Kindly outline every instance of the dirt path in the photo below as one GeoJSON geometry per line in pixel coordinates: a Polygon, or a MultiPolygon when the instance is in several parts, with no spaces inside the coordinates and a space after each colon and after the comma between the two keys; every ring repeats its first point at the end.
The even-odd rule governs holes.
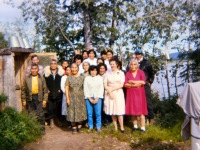
{"type": "Polygon", "coordinates": [[[108,150],[106,149],[113,150],[130,150],[131,148],[128,143],[118,141],[117,139],[109,137],[104,137],[100,136],[100,134],[96,132],[90,133],[82,133],[72,134],[70,129],[63,129],[56,127],[52,129],[49,128],[49,126],[46,126],[46,133],[42,138],[37,141],[33,143],[29,144],[22,148],[22,150],[73,150],[108,150]]]}

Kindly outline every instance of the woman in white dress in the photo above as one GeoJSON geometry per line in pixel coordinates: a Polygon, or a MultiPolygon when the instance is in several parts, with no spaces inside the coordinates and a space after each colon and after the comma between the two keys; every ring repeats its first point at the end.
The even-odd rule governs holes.
{"type": "Polygon", "coordinates": [[[112,116],[112,120],[116,131],[118,130],[117,123],[117,118],[118,120],[120,125],[120,129],[123,134],[125,132],[123,122],[123,116],[125,113],[125,102],[123,90],[123,86],[125,78],[124,74],[123,72],[118,70],[117,68],[118,64],[118,61],[114,59],[112,59],[110,60],[111,72],[107,72],[104,79],[105,94],[104,103],[104,110],[107,115],[111,115],[112,116]]]}

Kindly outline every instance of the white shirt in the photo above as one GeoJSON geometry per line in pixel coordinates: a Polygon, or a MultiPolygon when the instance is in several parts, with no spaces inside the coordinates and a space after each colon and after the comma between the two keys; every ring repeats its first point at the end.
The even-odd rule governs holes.
{"type": "Polygon", "coordinates": [[[111,71],[111,67],[110,64],[108,60],[105,60],[104,63],[105,63],[107,67],[107,71],[105,72],[110,72],[111,71]]]}
{"type": "Polygon", "coordinates": [[[61,85],[60,83],[61,89],[62,91],[65,96],[65,85],[67,77],[67,75],[63,75],[65,76],[62,76],[61,81],[61,85]]]}
{"type": "Polygon", "coordinates": [[[103,98],[104,90],[103,82],[103,78],[100,76],[98,75],[94,77],[90,76],[87,76],[84,81],[84,95],[86,99],[90,97],[99,98],[103,98]]]}
{"type": "Polygon", "coordinates": [[[78,73],[80,74],[84,73],[83,64],[82,62],[79,66],[79,69],[78,73]]]}
{"type": "Polygon", "coordinates": [[[82,62],[87,62],[91,65],[89,66],[93,65],[97,66],[97,58],[92,59],[88,58],[86,59],[82,62]]]}

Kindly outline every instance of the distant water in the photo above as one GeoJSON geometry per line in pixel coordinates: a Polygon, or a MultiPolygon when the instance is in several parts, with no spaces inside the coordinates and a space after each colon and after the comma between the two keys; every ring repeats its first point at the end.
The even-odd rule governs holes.
{"type": "MultiPolygon", "coordinates": [[[[162,70],[161,72],[160,70],[158,76],[155,76],[154,83],[153,81],[152,87],[151,87],[154,92],[158,92],[160,98],[164,97],[168,97],[168,93],[167,82],[165,75],[166,75],[166,70],[162,70]]],[[[175,64],[175,61],[171,62],[169,62],[168,65],[168,72],[169,76],[170,88],[171,95],[174,95],[176,93],[175,84],[175,78],[172,77],[172,68],[175,64]]],[[[183,67],[178,69],[177,76],[177,85],[179,85],[183,83],[183,85],[178,87],[178,94],[180,95],[183,91],[184,87],[186,84],[186,82],[182,80],[179,76],[180,73],[184,68],[186,64],[186,62],[184,62],[182,63],[183,67]]]]}

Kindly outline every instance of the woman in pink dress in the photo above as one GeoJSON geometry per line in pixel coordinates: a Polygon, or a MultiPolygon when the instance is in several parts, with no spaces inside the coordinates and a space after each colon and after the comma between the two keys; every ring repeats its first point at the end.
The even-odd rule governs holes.
{"type": "Polygon", "coordinates": [[[124,74],[123,72],[118,70],[117,68],[118,64],[118,61],[114,60],[110,60],[110,64],[112,71],[106,73],[104,80],[105,93],[104,106],[104,110],[107,115],[111,115],[112,117],[113,122],[116,131],[118,130],[117,123],[117,117],[119,122],[121,132],[124,133],[123,118],[122,114],[123,116],[125,113],[125,102],[123,90],[122,90],[125,78],[124,74]]]}
{"type": "Polygon", "coordinates": [[[132,59],[129,65],[130,69],[128,73],[127,71],[125,78],[125,82],[124,84],[127,89],[126,110],[127,111],[125,111],[127,115],[132,115],[132,119],[134,127],[133,126],[133,131],[138,130],[137,120],[137,116],[140,116],[141,122],[141,132],[145,132],[146,131],[145,126],[145,115],[148,115],[147,106],[145,94],[144,83],[145,85],[145,75],[143,71],[138,69],[139,66],[137,61],[132,59]]]}

